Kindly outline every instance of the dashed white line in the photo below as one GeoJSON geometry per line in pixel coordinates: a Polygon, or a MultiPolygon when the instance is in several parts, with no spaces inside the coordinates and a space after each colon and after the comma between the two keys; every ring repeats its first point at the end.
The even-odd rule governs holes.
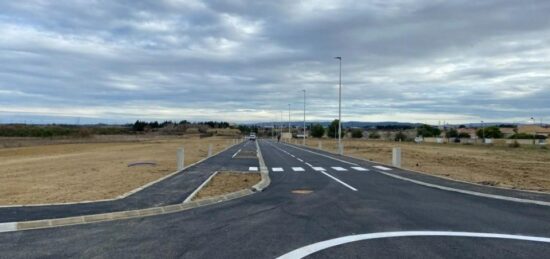
{"type": "Polygon", "coordinates": [[[17,223],[15,222],[8,222],[6,223],[0,223],[0,233],[3,232],[7,232],[16,231],[17,229],[17,223]]]}
{"type": "Polygon", "coordinates": [[[305,164],[311,167],[313,166],[311,164],[306,162],[305,164]]]}
{"type": "Polygon", "coordinates": [[[233,158],[240,152],[241,152],[242,149],[240,149],[231,157],[233,158]]]}
{"type": "Polygon", "coordinates": [[[282,172],[285,170],[283,168],[279,167],[273,167],[272,170],[274,172],[282,172]]]}
{"type": "Polygon", "coordinates": [[[322,167],[311,167],[316,171],[327,171],[322,167]]]}
{"type": "Polygon", "coordinates": [[[249,171],[258,171],[258,167],[249,167],[249,171]]]}
{"type": "Polygon", "coordinates": [[[303,162],[304,162],[302,159],[298,158],[297,159],[298,161],[303,162]]]}
{"type": "Polygon", "coordinates": [[[305,171],[305,169],[301,167],[292,167],[292,170],[296,172],[301,172],[305,171]]]}
{"type": "Polygon", "coordinates": [[[460,237],[483,238],[508,239],[513,240],[531,241],[538,242],[550,243],[550,238],[545,237],[529,236],[504,234],[488,233],[466,232],[442,231],[398,231],[394,232],[381,232],[346,236],[316,243],[299,248],[281,256],[277,259],[296,258],[303,258],[314,253],[333,247],[344,244],[359,241],[375,239],[398,237],[416,237],[420,236],[437,237],[460,237]]]}
{"type": "Polygon", "coordinates": [[[322,173],[336,181],[348,188],[354,191],[357,191],[357,189],[351,186],[335,177],[329,174],[324,171],[319,171],[322,173]]]}
{"type": "Polygon", "coordinates": [[[333,169],[337,171],[348,171],[348,170],[342,167],[330,167],[333,169]]]}
{"type": "Polygon", "coordinates": [[[353,169],[357,171],[370,171],[368,169],[361,167],[350,167],[353,169]]]}
{"type": "Polygon", "coordinates": [[[386,171],[392,170],[392,169],[387,167],[381,166],[372,166],[375,168],[386,171]]]}

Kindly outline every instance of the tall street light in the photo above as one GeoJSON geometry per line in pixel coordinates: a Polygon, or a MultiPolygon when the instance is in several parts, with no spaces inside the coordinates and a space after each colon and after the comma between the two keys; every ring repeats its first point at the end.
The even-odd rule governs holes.
{"type": "Polygon", "coordinates": [[[342,145],[341,142],[341,100],[342,80],[342,68],[341,70],[342,62],[342,57],[336,57],[334,58],[339,60],[339,107],[338,126],[338,151],[340,155],[343,155],[342,145]]]}
{"type": "Polygon", "coordinates": [[[307,144],[306,143],[306,90],[304,90],[306,89],[302,90],[304,94],[304,104],[303,121],[303,145],[307,144]]]}
{"type": "Polygon", "coordinates": [[[485,141],[484,126],[484,121],[481,121],[482,127],[482,142],[484,145],[485,141]]]}

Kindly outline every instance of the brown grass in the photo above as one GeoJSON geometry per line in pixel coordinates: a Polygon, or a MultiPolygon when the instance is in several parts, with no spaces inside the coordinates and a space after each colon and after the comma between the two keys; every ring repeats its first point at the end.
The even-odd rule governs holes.
{"type": "Polygon", "coordinates": [[[192,200],[199,200],[207,198],[230,193],[245,189],[250,188],[256,184],[261,180],[260,174],[256,173],[223,172],[220,172],[212,178],[210,182],[201,190],[197,194],[192,200]]]}
{"type": "Polygon", "coordinates": [[[206,157],[209,143],[213,144],[213,153],[223,149],[230,144],[230,139],[210,138],[200,139],[196,138],[186,139],[179,137],[167,137],[167,138],[126,142],[37,145],[25,147],[0,149],[0,205],[69,202],[113,198],[166,175],[176,170],[176,151],[180,146],[185,146],[186,166],[206,157]],[[156,166],[142,166],[128,167],[129,163],[139,161],[156,161],[156,166]]]}
{"type": "MultiPolygon", "coordinates": [[[[346,140],[344,144],[345,148],[345,154],[389,164],[391,160],[392,147],[400,146],[402,150],[402,167],[439,176],[476,183],[508,188],[550,192],[550,150],[532,146],[522,146],[518,148],[513,148],[505,146],[493,146],[450,144],[433,144],[425,143],[419,144],[407,142],[400,143],[394,142],[359,140],[346,140]]],[[[324,150],[336,151],[335,140],[322,140],[324,150]]],[[[318,140],[308,140],[308,145],[317,147],[318,140]]]]}

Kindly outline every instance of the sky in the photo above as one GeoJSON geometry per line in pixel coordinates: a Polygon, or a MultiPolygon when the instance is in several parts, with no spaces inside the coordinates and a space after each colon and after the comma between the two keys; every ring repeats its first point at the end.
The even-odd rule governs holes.
{"type": "Polygon", "coordinates": [[[72,123],[122,123],[137,120],[220,120],[232,122],[257,122],[288,120],[289,104],[292,120],[303,120],[303,96],[306,89],[307,120],[331,120],[338,117],[338,88],[339,64],[336,56],[342,56],[342,121],[391,121],[432,123],[462,123],[488,121],[528,123],[530,119],[550,121],[550,1],[485,0],[481,1],[374,0],[348,1],[319,0],[243,1],[158,0],[142,1],[24,0],[26,1],[0,1],[0,123],[20,122],[37,123],[61,122],[72,123]]]}

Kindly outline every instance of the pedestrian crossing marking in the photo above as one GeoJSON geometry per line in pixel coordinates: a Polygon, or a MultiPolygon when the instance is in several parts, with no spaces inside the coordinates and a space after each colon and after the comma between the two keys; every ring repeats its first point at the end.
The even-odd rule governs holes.
{"type": "Polygon", "coordinates": [[[296,172],[301,171],[299,172],[304,171],[305,171],[305,169],[301,167],[292,167],[292,170],[296,172]]]}
{"type": "Polygon", "coordinates": [[[273,167],[272,170],[274,172],[282,172],[285,170],[283,168],[279,167],[273,167]]]}
{"type": "Polygon", "coordinates": [[[324,171],[326,170],[322,167],[311,167],[316,171],[324,171]]]}
{"type": "Polygon", "coordinates": [[[249,167],[249,171],[258,171],[258,167],[249,167]]]}
{"type": "Polygon", "coordinates": [[[359,171],[370,171],[368,169],[361,167],[350,167],[353,169],[359,171]]]}
{"type": "Polygon", "coordinates": [[[347,169],[340,167],[333,167],[331,168],[337,171],[347,171],[347,169]]]}
{"type": "Polygon", "coordinates": [[[375,168],[386,171],[392,170],[392,169],[387,167],[381,166],[372,166],[375,168]]]}

